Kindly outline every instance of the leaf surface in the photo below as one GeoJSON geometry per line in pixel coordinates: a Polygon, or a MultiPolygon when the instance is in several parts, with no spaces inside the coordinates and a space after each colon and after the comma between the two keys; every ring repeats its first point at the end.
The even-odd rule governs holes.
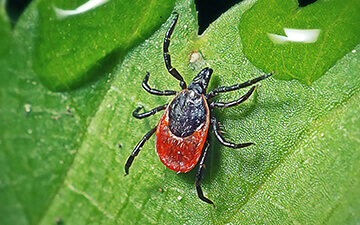
{"type": "MultiPolygon", "coordinates": [[[[295,79],[304,84],[310,85],[328,71],[337,61],[354,48],[360,41],[360,2],[356,0],[332,0],[328,1],[324,0],[319,0],[305,7],[298,7],[298,1],[294,0],[287,1],[275,0],[268,1],[260,0],[249,10],[243,15],[239,25],[240,35],[243,41],[245,56],[255,65],[261,69],[270,72],[275,70],[279,72],[275,77],[280,79],[287,80],[295,79]],[[291,29],[316,30],[320,31],[318,39],[312,43],[308,43],[292,41],[281,44],[275,44],[269,37],[269,35],[279,35],[285,37],[284,28],[291,29]]],[[[301,31],[296,33],[294,38],[299,38],[303,35],[305,31],[301,31]]]]}
{"type": "MultiPolygon", "coordinates": [[[[12,35],[13,43],[9,56],[0,58],[0,70],[5,72],[0,78],[1,96],[0,119],[0,224],[47,224],[62,222],[68,224],[171,224],[194,224],[319,223],[346,224],[359,223],[360,196],[358,191],[360,186],[359,169],[360,157],[358,149],[360,129],[360,119],[358,106],[360,85],[359,45],[347,53],[309,87],[296,80],[287,81],[270,78],[261,82],[254,95],[241,105],[233,108],[216,110],[212,112],[220,121],[226,139],[233,142],[255,142],[254,146],[237,150],[222,147],[212,136],[210,152],[202,185],[205,195],[215,202],[217,209],[198,200],[194,184],[196,169],[186,174],[177,174],[165,168],[156,155],[153,136],[144,146],[131,168],[129,176],[124,177],[124,165],[133,148],[146,132],[156,125],[160,114],[139,121],[131,116],[132,111],[141,104],[147,110],[170,101],[171,97],[151,96],[142,89],[141,83],[146,71],[150,72],[149,86],[162,90],[169,89],[180,91],[179,83],[167,73],[163,62],[162,45],[164,35],[171,21],[172,16],[150,37],[127,53],[117,64],[109,77],[104,74],[96,81],[69,92],[53,92],[43,85],[32,67],[39,15],[33,4],[19,21],[12,35]]],[[[240,17],[254,5],[255,1],[247,1],[232,8],[211,25],[201,38],[197,36],[195,4],[179,0],[173,9],[181,15],[171,40],[170,51],[173,64],[189,83],[202,67],[210,66],[214,71],[209,90],[221,85],[233,85],[261,75],[263,72],[244,57],[238,26],[240,17]],[[202,58],[190,58],[193,53],[201,53],[202,58]]],[[[230,101],[242,96],[247,89],[219,95],[215,101],[230,101]]]]}
{"type": "Polygon", "coordinates": [[[73,89],[92,81],[97,78],[105,71],[111,72],[113,68],[126,52],[152,34],[169,15],[173,7],[174,1],[153,1],[149,0],[143,1],[129,1],[125,0],[117,1],[105,1],[100,5],[96,5],[86,10],[80,10],[92,1],[85,2],[82,0],[72,1],[54,0],[50,1],[46,0],[38,1],[36,5],[39,13],[39,21],[38,34],[35,41],[34,64],[34,69],[43,83],[51,90],[66,90],[73,89]]]}

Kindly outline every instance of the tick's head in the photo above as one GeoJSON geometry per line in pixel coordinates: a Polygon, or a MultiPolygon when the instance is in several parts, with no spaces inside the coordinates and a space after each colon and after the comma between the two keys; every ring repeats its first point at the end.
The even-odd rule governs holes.
{"type": "Polygon", "coordinates": [[[207,68],[202,69],[195,77],[189,85],[187,89],[195,91],[200,94],[206,94],[206,91],[213,71],[211,68],[205,67],[207,68]]]}

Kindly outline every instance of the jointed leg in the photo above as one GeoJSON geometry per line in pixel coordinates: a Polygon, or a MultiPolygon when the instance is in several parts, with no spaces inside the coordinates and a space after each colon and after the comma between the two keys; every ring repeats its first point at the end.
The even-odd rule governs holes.
{"type": "Polygon", "coordinates": [[[225,103],[223,102],[211,102],[210,104],[210,108],[217,108],[215,107],[228,108],[234,106],[236,106],[248,99],[254,91],[257,86],[258,85],[251,87],[251,89],[244,95],[238,99],[237,100],[225,103]]]}
{"type": "Polygon", "coordinates": [[[243,83],[234,85],[229,87],[225,86],[219,87],[209,92],[206,97],[208,98],[206,99],[210,99],[215,96],[219,93],[220,93],[237,90],[242,88],[247,87],[256,83],[271,76],[274,73],[270,73],[256,78],[252,80],[247,81],[243,83]]]}
{"type": "Polygon", "coordinates": [[[160,111],[166,109],[166,108],[168,105],[169,104],[164,104],[166,105],[159,106],[147,112],[141,113],[138,112],[143,108],[142,106],[135,109],[132,114],[135,118],[140,119],[142,119],[150,116],[155,114],[160,111]]]}
{"type": "Polygon", "coordinates": [[[205,167],[205,161],[208,153],[209,147],[210,145],[208,139],[205,144],[204,152],[200,162],[198,170],[196,176],[196,188],[198,196],[201,200],[207,203],[214,205],[214,207],[215,207],[214,203],[209,199],[204,196],[203,193],[201,186],[201,182],[203,170],[205,167]]]}
{"type": "Polygon", "coordinates": [[[165,35],[163,46],[163,51],[165,64],[167,69],[170,74],[178,80],[180,81],[180,85],[182,89],[186,89],[187,86],[183,78],[179,73],[171,64],[171,58],[168,50],[170,43],[170,38],[172,34],[178,19],[178,13],[174,13],[175,15],[175,16],[170,26],[165,35]]]}
{"type": "Polygon", "coordinates": [[[142,83],[142,87],[148,92],[151,94],[158,95],[166,96],[170,95],[174,95],[178,93],[175,91],[170,90],[160,91],[159,90],[150,88],[148,84],[149,77],[150,75],[148,71],[144,78],[142,83]]]}
{"type": "Polygon", "coordinates": [[[142,148],[142,147],[147,140],[155,133],[157,126],[156,126],[148,132],[141,140],[136,146],[131,154],[128,159],[125,165],[125,175],[128,175],[129,173],[129,169],[132,164],[132,163],[134,159],[139,153],[142,148]]]}
{"type": "Polygon", "coordinates": [[[225,141],[223,137],[221,135],[219,131],[219,126],[217,121],[215,117],[212,117],[211,119],[211,123],[213,127],[216,138],[218,139],[221,144],[227,147],[234,148],[234,149],[246,147],[251,145],[255,143],[243,143],[237,144],[225,141]]]}

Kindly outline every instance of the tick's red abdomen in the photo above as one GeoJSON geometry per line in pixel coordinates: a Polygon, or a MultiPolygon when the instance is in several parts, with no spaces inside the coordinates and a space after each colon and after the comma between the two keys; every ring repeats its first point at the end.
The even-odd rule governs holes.
{"type": "Polygon", "coordinates": [[[157,127],[156,136],[156,151],[162,163],[170,169],[177,172],[188,172],[196,165],[201,155],[202,150],[206,140],[209,127],[209,109],[206,101],[203,95],[194,96],[194,94],[189,92],[187,89],[178,94],[179,101],[176,96],[173,101],[169,105],[162,116],[157,127]],[[195,130],[192,132],[187,131],[188,136],[177,136],[175,133],[179,135],[179,131],[172,126],[170,120],[175,120],[178,118],[172,118],[168,114],[175,115],[177,114],[170,110],[185,110],[189,111],[187,115],[190,115],[189,120],[185,120],[183,129],[186,130],[186,127],[190,127],[195,130]],[[189,98],[193,101],[183,101],[186,102],[196,102],[193,106],[186,105],[182,106],[178,109],[171,104],[182,104],[181,98],[189,98]],[[199,118],[196,114],[201,111],[200,107],[204,107],[205,117],[201,123],[199,123],[199,118]],[[202,101],[197,105],[196,101],[202,101]],[[195,123],[197,127],[193,127],[195,123]],[[173,131],[169,128],[172,127],[173,131]]]}

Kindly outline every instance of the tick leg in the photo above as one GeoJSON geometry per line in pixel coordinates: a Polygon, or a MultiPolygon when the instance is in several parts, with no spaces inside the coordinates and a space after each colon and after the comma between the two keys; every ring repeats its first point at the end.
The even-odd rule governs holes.
{"type": "Polygon", "coordinates": [[[125,165],[125,175],[128,175],[129,173],[129,169],[132,164],[134,159],[139,153],[142,148],[142,147],[147,140],[155,133],[157,126],[156,126],[148,132],[141,140],[136,146],[131,154],[128,159],[125,165]]]}
{"type": "Polygon", "coordinates": [[[201,182],[203,171],[203,170],[205,167],[205,161],[208,153],[209,147],[210,145],[208,139],[205,144],[204,152],[200,162],[198,170],[196,176],[196,188],[198,196],[201,200],[207,203],[211,204],[215,207],[214,203],[209,199],[204,196],[201,186],[201,182]]]}
{"type": "Polygon", "coordinates": [[[254,91],[255,89],[258,85],[251,87],[251,89],[244,95],[238,99],[237,100],[225,103],[223,102],[211,102],[210,104],[210,108],[227,108],[231,107],[236,106],[248,99],[254,91]]]}
{"type": "Polygon", "coordinates": [[[160,111],[166,109],[166,108],[168,105],[169,104],[164,104],[166,105],[159,106],[147,112],[141,113],[138,112],[143,108],[143,106],[139,107],[134,110],[132,114],[135,118],[140,119],[142,119],[150,116],[155,114],[160,111]]]}
{"type": "Polygon", "coordinates": [[[211,123],[213,127],[216,138],[218,139],[221,144],[227,147],[234,148],[234,149],[246,147],[255,144],[250,142],[248,143],[243,143],[237,144],[225,141],[223,137],[221,135],[219,131],[219,126],[217,121],[215,117],[212,117],[211,119],[211,123]]]}
{"type": "Polygon", "coordinates": [[[251,80],[247,81],[243,83],[227,87],[228,86],[222,86],[215,89],[211,91],[206,95],[207,99],[210,99],[220,93],[232,91],[240,89],[246,87],[250,86],[273,75],[273,73],[269,73],[269,74],[264,75],[251,80]]]}
{"type": "Polygon", "coordinates": [[[162,91],[155,89],[150,88],[148,84],[149,77],[150,75],[148,71],[144,78],[142,83],[142,87],[148,92],[151,94],[163,96],[174,95],[178,93],[176,91],[168,90],[162,91]]]}
{"type": "Polygon", "coordinates": [[[173,32],[178,19],[179,14],[174,12],[175,16],[170,26],[165,35],[164,41],[163,44],[163,49],[164,61],[167,69],[170,74],[178,80],[180,81],[180,85],[182,89],[186,89],[187,86],[183,78],[179,73],[171,64],[171,59],[168,48],[169,48],[170,42],[170,38],[173,32]]]}

